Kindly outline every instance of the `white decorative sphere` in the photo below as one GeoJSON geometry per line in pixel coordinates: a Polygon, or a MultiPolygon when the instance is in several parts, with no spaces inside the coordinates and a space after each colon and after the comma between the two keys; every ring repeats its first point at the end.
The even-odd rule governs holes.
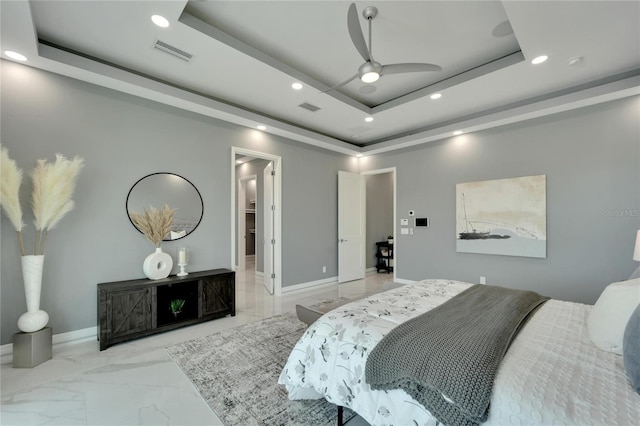
{"type": "Polygon", "coordinates": [[[48,313],[42,310],[31,312],[27,312],[21,315],[18,320],[17,324],[19,329],[23,332],[35,332],[40,330],[44,328],[47,324],[49,320],[49,316],[48,313]]]}

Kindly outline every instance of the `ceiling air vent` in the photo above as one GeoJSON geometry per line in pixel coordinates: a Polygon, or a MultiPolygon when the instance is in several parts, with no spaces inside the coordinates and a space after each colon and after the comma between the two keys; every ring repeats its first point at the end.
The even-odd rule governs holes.
{"type": "Polygon", "coordinates": [[[306,109],[312,112],[315,112],[321,109],[321,108],[307,102],[300,104],[299,107],[306,109]]]}
{"type": "Polygon", "coordinates": [[[154,43],[154,48],[169,54],[185,61],[190,62],[194,55],[159,40],[156,40],[155,45],[154,43]]]}

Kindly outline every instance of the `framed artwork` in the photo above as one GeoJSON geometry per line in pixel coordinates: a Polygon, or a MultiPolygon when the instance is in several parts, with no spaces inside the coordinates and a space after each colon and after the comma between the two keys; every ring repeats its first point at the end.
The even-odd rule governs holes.
{"type": "Polygon", "coordinates": [[[506,179],[456,184],[456,248],[458,252],[546,258],[546,175],[540,175],[506,179]]]}

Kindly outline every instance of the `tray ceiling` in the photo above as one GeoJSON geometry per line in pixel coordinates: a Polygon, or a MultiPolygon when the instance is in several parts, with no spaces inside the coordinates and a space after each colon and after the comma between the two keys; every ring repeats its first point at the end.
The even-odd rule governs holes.
{"type": "Polygon", "coordinates": [[[324,91],[353,75],[364,61],[352,43],[347,27],[348,1],[23,1],[2,3],[2,49],[21,50],[29,57],[27,64],[250,127],[266,126],[266,131],[344,153],[373,153],[447,137],[455,130],[470,131],[637,93],[640,64],[640,1],[387,1],[355,2],[363,32],[368,43],[368,27],[361,10],[373,4],[380,11],[372,23],[372,53],[380,63],[426,62],[440,65],[443,71],[383,75],[376,83],[366,84],[357,79],[329,93],[324,91]],[[168,18],[170,27],[158,28],[149,19],[154,13],[168,18]],[[532,65],[529,61],[541,54],[550,57],[544,64],[532,65]],[[302,90],[291,89],[293,82],[302,83],[302,90]],[[430,99],[434,93],[442,94],[438,100],[430,99]],[[165,49],[156,48],[158,41],[165,49]]]}

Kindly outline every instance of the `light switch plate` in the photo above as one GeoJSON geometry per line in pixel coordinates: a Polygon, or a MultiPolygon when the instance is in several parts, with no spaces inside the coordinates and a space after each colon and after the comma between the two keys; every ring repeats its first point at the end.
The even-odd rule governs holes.
{"type": "Polygon", "coordinates": [[[401,228],[401,234],[406,235],[410,234],[409,233],[409,229],[407,228],[401,228]]]}

